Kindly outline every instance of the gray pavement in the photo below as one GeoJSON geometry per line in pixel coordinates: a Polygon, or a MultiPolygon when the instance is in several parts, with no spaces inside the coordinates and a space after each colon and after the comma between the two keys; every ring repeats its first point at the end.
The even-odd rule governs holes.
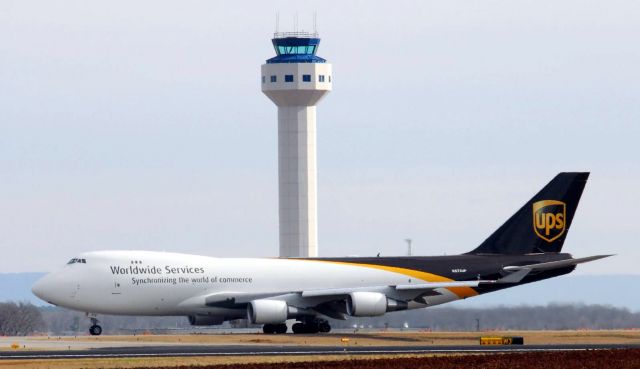
{"type": "Polygon", "coordinates": [[[59,359],[82,358],[112,358],[135,357],[179,357],[202,356],[271,356],[294,355],[371,355],[394,354],[463,353],[494,353],[517,352],[557,351],[575,351],[613,349],[640,349],[640,344],[625,345],[607,344],[583,345],[533,345],[511,346],[417,346],[364,346],[360,347],[324,346],[290,346],[268,345],[231,345],[227,346],[213,345],[148,345],[133,345],[127,342],[127,346],[80,349],[35,350],[31,351],[20,350],[10,351],[0,351],[0,360],[15,359],[59,359]]]}

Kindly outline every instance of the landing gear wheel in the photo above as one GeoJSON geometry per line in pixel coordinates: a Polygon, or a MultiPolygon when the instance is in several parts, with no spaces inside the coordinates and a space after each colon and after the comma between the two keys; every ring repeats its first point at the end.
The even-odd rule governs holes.
{"type": "Polygon", "coordinates": [[[286,334],[287,330],[288,329],[286,324],[282,323],[284,324],[277,324],[275,328],[275,333],[280,334],[286,334]]]}
{"type": "Polygon", "coordinates": [[[276,329],[274,325],[272,324],[265,324],[263,327],[263,333],[268,334],[272,334],[276,333],[276,329]]]}
{"type": "Polygon", "coordinates": [[[294,334],[300,334],[305,333],[305,326],[303,323],[299,322],[294,324],[293,323],[292,330],[294,334]]]}
{"type": "Polygon", "coordinates": [[[89,330],[90,335],[95,336],[101,335],[102,331],[102,327],[99,324],[99,322],[95,314],[90,313],[86,313],[87,317],[90,319],[91,323],[89,330]]]}
{"type": "Polygon", "coordinates": [[[306,326],[307,331],[306,333],[314,334],[319,333],[319,326],[317,322],[311,322],[307,324],[305,324],[306,326]]]}
{"type": "Polygon", "coordinates": [[[321,320],[315,320],[311,321],[301,322],[296,323],[292,326],[292,330],[294,334],[315,334],[320,332],[323,333],[327,333],[331,331],[331,327],[327,321],[321,320]]]}
{"type": "Polygon", "coordinates": [[[102,330],[101,326],[97,325],[92,325],[89,329],[89,333],[94,336],[98,336],[101,335],[102,331],[102,330]]]}
{"type": "Polygon", "coordinates": [[[328,333],[331,331],[331,327],[329,323],[327,322],[320,322],[322,323],[318,324],[319,332],[324,333],[328,333]]]}
{"type": "Polygon", "coordinates": [[[268,334],[285,334],[287,331],[287,325],[283,323],[281,324],[265,324],[263,327],[263,333],[268,334]]]}

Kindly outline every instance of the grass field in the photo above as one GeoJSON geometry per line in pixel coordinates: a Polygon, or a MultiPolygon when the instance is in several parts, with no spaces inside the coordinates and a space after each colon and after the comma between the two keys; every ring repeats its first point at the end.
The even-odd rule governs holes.
{"type": "MultiPolygon", "coordinates": [[[[138,345],[271,345],[318,345],[363,346],[368,345],[387,346],[436,345],[477,345],[480,335],[514,335],[523,336],[526,344],[592,344],[605,343],[628,344],[640,344],[640,330],[599,330],[597,331],[518,331],[496,332],[383,332],[351,334],[299,335],[227,334],[159,335],[119,336],[38,337],[17,338],[7,337],[0,338],[0,344],[3,350],[11,350],[11,343],[20,342],[20,350],[81,348],[138,345]],[[349,338],[349,343],[343,343],[342,338],[349,338]]],[[[30,369],[131,368],[172,367],[189,368],[199,366],[209,366],[230,365],[234,368],[253,364],[255,369],[262,369],[262,364],[275,363],[300,363],[286,368],[324,368],[318,362],[339,361],[345,362],[344,368],[357,368],[358,362],[375,359],[383,360],[376,364],[392,368],[387,360],[394,362],[420,363],[410,358],[426,360],[441,355],[395,355],[373,356],[342,355],[330,356],[253,356],[166,358],[83,359],[61,360],[26,360],[0,361],[0,367],[9,367],[30,369]]],[[[502,366],[475,366],[477,359],[468,358],[474,362],[473,368],[502,368],[502,366]]],[[[628,358],[640,360],[639,350],[626,350],[635,353],[628,358]]],[[[640,361],[636,361],[634,366],[618,366],[622,368],[640,368],[640,361]]],[[[615,356],[619,362],[625,363],[622,356],[615,356]]],[[[439,362],[430,367],[439,368],[439,362]]],[[[403,366],[403,368],[414,368],[419,366],[403,366]]],[[[503,365],[494,363],[485,365],[503,365]]],[[[575,367],[568,364],[567,368],[575,367]]]]}

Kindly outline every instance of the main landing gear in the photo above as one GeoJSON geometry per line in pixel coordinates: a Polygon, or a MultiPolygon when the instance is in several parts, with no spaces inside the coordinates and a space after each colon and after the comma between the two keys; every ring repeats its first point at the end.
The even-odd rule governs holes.
{"type": "Polygon", "coordinates": [[[90,335],[94,336],[98,336],[101,335],[102,331],[102,327],[98,324],[99,322],[95,315],[87,314],[87,315],[90,319],[92,324],[89,330],[90,335]]]}
{"type": "Polygon", "coordinates": [[[287,325],[283,323],[279,324],[265,324],[263,327],[263,332],[266,334],[285,334],[287,331],[287,325]]]}
{"type": "Polygon", "coordinates": [[[322,319],[314,319],[295,323],[292,327],[293,334],[305,334],[327,333],[331,331],[331,326],[326,320],[322,319]]]}
{"type": "MultiPolygon", "coordinates": [[[[308,334],[327,333],[331,331],[331,326],[326,320],[322,319],[310,319],[297,322],[292,326],[292,330],[294,334],[308,334]]],[[[279,324],[265,324],[263,327],[263,332],[266,334],[283,334],[287,333],[287,325],[283,323],[279,324]]]]}

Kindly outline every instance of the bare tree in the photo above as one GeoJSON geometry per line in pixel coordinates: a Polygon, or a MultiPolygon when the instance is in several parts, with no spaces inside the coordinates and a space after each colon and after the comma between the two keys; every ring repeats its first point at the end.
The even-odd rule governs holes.
{"type": "MultiPolygon", "coordinates": [[[[482,330],[495,329],[515,330],[520,329],[607,329],[640,328],[640,312],[632,312],[627,309],[603,305],[559,304],[550,304],[542,306],[488,306],[484,308],[465,308],[437,307],[419,310],[395,312],[374,318],[350,318],[346,321],[331,321],[334,328],[350,328],[354,324],[377,328],[400,328],[406,323],[412,328],[427,328],[438,331],[476,331],[479,319],[482,330]]],[[[191,328],[185,317],[150,317],[108,316],[98,316],[106,333],[133,333],[148,330],[160,331],[191,328]]],[[[88,334],[89,321],[83,313],[55,307],[40,308],[46,325],[46,331],[55,334],[88,334]]],[[[234,328],[247,327],[242,322],[225,323],[226,328],[234,328]]]]}
{"type": "Polygon", "coordinates": [[[0,304],[0,335],[17,336],[27,335],[37,331],[41,331],[45,326],[40,309],[30,303],[18,302],[5,302],[0,304]]]}

